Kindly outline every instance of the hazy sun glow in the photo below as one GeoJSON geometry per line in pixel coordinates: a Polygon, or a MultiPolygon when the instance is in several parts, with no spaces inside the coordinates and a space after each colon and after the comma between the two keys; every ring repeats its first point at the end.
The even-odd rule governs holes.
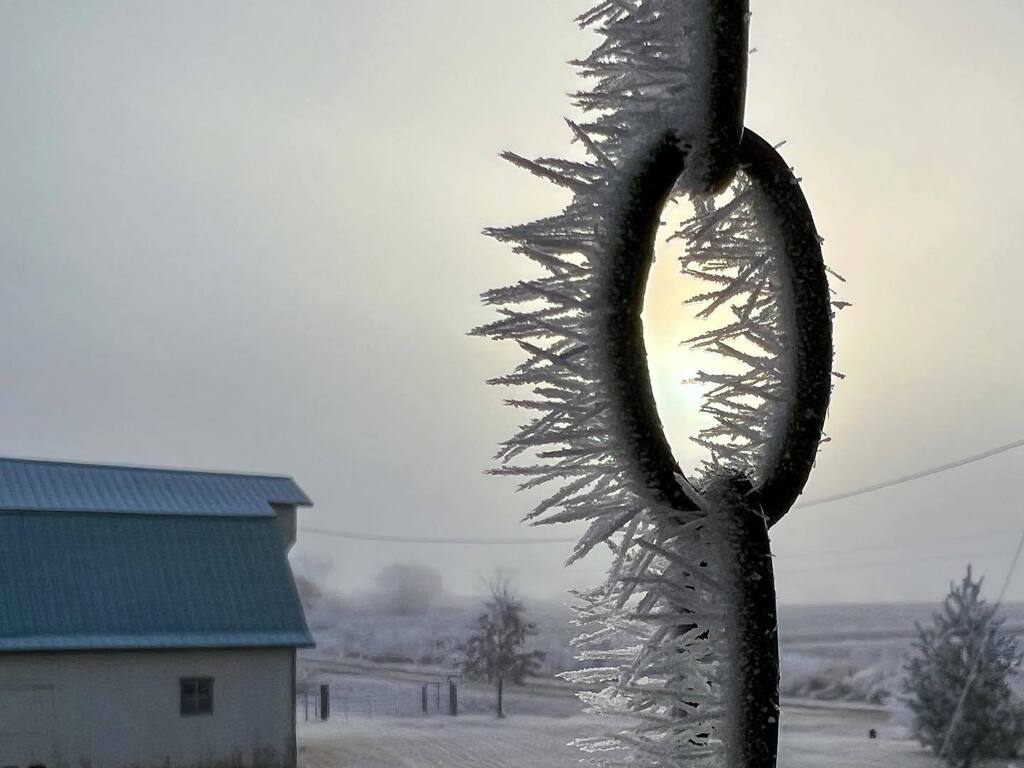
{"type": "Polygon", "coordinates": [[[655,248],[655,258],[647,286],[643,314],[644,334],[654,395],[666,434],[683,471],[689,475],[709,453],[690,439],[701,429],[710,425],[713,419],[699,412],[704,392],[700,385],[691,382],[699,371],[720,363],[714,355],[702,350],[692,350],[683,341],[707,330],[707,321],[695,317],[695,306],[683,302],[695,292],[693,282],[681,274],[679,258],[684,248],[680,240],[667,240],[693,212],[688,201],[669,203],[663,213],[655,248]]]}

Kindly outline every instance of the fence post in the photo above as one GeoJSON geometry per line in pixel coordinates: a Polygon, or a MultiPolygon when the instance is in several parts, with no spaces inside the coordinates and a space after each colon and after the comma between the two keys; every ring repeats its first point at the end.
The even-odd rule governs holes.
{"type": "Polygon", "coordinates": [[[421,703],[423,715],[428,713],[428,685],[424,683],[421,690],[421,703]]]}
{"type": "Polygon", "coordinates": [[[458,700],[457,687],[454,680],[449,680],[449,714],[455,717],[458,713],[458,700]]]}
{"type": "Polygon", "coordinates": [[[320,684],[320,719],[324,721],[329,720],[330,709],[329,686],[326,684],[320,684]]]}

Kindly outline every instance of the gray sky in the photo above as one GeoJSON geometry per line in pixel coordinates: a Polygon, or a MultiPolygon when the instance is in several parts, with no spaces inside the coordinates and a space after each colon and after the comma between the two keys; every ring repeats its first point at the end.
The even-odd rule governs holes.
{"type": "MultiPolygon", "coordinates": [[[[567,62],[594,42],[571,22],[587,2],[460,0],[202,3],[0,2],[0,255],[0,357],[7,363],[0,403],[4,455],[292,473],[318,504],[301,516],[307,525],[399,534],[482,536],[561,535],[569,530],[530,531],[517,523],[530,504],[507,481],[482,476],[495,445],[519,420],[482,381],[510,366],[515,352],[464,334],[490,315],[477,301],[479,291],[527,275],[519,259],[479,235],[480,228],[553,212],[564,201],[558,192],[499,161],[500,149],[556,155],[566,147],[567,92],[579,85],[567,62]]],[[[847,280],[840,293],[855,305],[837,320],[837,367],[848,376],[835,393],[825,446],[807,495],[824,495],[946,461],[1024,436],[1024,376],[1017,304],[1024,271],[1019,184],[1024,156],[1018,137],[1024,114],[1024,5],[1014,0],[759,1],[754,4],[747,124],[786,147],[826,241],[826,258],[847,280]]],[[[998,584],[1008,565],[1014,534],[954,542],[934,539],[1023,526],[1024,450],[957,471],[845,502],[792,512],[776,533],[781,599],[796,601],[936,599],[963,567],[959,560],[923,560],[962,551],[998,584]],[[868,547],[848,555],[807,553],[868,547]],[[877,549],[916,540],[909,549],[877,549]]],[[[454,590],[472,591],[496,564],[516,570],[522,588],[544,596],[599,577],[601,560],[562,571],[566,547],[381,547],[301,534],[296,557],[330,562],[329,580],[340,588],[365,586],[378,566],[399,559],[438,565],[454,590]]],[[[692,405],[676,384],[693,362],[673,347],[681,334],[667,257],[659,262],[664,288],[652,287],[651,342],[662,406],[675,442],[684,443],[692,405]]],[[[1024,599],[1024,573],[1009,594],[1024,599]]]]}

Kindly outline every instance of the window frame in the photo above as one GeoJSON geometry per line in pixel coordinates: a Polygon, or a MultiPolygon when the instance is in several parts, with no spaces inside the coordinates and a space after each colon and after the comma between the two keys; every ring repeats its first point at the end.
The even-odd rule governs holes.
{"type": "Polygon", "coordinates": [[[179,713],[181,717],[191,717],[212,715],[214,711],[214,678],[210,676],[190,676],[179,678],[179,713]],[[205,695],[203,691],[204,685],[206,690],[205,695]]]}

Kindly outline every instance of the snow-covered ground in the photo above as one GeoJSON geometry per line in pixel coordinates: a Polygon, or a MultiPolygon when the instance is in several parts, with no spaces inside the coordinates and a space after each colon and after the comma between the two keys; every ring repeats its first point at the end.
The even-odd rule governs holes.
{"type": "MultiPolygon", "coordinates": [[[[459,686],[460,716],[453,718],[433,710],[447,710],[445,649],[458,644],[477,607],[473,601],[441,603],[421,616],[388,616],[371,606],[324,601],[312,612],[319,648],[300,654],[300,675],[304,685],[330,684],[335,715],[328,723],[304,722],[304,712],[298,713],[301,768],[534,768],[559,768],[578,764],[579,754],[567,744],[573,738],[602,732],[602,721],[580,713],[578,702],[553,679],[537,679],[523,688],[511,686],[506,689],[507,720],[493,718],[494,692],[489,686],[462,681],[459,686]],[[441,690],[430,687],[430,716],[420,716],[422,683],[441,682],[441,690]]],[[[912,637],[914,620],[928,620],[934,605],[875,606],[783,606],[780,615],[784,707],[780,768],[939,768],[939,764],[906,736],[907,715],[898,696],[902,668],[912,637]],[[877,741],[867,738],[871,727],[880,732],[877,741]],[[864,706],[850,702],[884,702],[884,706],[864,706]]],[[[568,616],[564,606],[531,602],[531,614],[542,627],[541,637],[556,669],[571,665],[568,616]]],[[[1008,627],[1024,628],[1024,605],[1004,606],[1008,627]]],[[[1001,760],[986,768],[1024,767],[1001,760]]]]}
{"type": "MultiPolygon", "coordinates": [[[[605,723],[591,716],[551,717],[540,715],[517,715],[498,721],[491,715],[434,715],[427,717],[354,717],[299,724],[300,768],[527,768],[564,768],[576,764],[580,754],[566,744],[574,737],[600,732],[605,723]]],[[[816,709],[789,706],[783,714],[780,768],[937,768],[937,763],[904,737],[883,711],[816,709]],[[878,728],[879,739],[869,740],[868,729],[878,728]]]]}
{"type": "MultiPolygon", "coordinates": [[[[782,658],[782,696],[787,697],[897,704],[905,660],[914,636],[914,621],[927,622],[938,606],[929,604],[877,604],[873,605],[780,606],[779,623],[782,658]]],[[[452,650],[464,641],[480,608],[479,599],[442,595],[437,603],[417,615],[389,614],[378,600],[321,591],[308,581],[299,579],[306,613],[316,639],[317,649],[299,652],[300,679],[314,682],[316,670],[310,658],[331,658],[352,662],[413,665],[452,669],[452,650]]],[[[576,630],[570,623],[570,610],[562,603],[527,599],[528,618],[539,626],[530,646],[547,654],[542,671],[547,676],[579,666],[569,642],[576,630]]],[[[1004,604],[1001,609],[1007,627],[1024,634],[1024,604],[1004,604]]],[[[1024,677],[1014,681],[1018,691],[1024,694],[1024,677]]]]}

